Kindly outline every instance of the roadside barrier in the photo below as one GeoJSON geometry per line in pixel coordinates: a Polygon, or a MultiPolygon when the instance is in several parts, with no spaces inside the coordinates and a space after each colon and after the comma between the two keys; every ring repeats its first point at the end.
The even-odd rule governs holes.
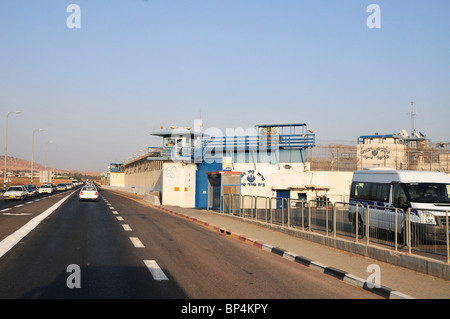
{"type": "Polygon", "coordinates": [[[233,194],[222,194],[222,213],[288,228],[293,228],[308,232],[314,232],[329,236],[343,238],[367,245],[381,245],[394,251],[401,251],[410,254],[418,254],[450,263],[449,224],[449,211],[435,210],[429,210],[420,213],[416,210],[409,209],[406,211],[396,208],[372,205],[365,206],[348,202],[332,202],[328,200],[312,200],[308,201],[283,198],[233,194]]]}

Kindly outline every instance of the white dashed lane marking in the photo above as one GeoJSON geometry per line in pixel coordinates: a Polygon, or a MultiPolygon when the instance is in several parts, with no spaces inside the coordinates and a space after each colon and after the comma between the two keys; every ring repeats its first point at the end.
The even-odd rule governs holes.
{"type": "Polygon", "coordinates": [[[131,227],[127,224],[122,224],[122,228],[123,227],[125,231],[132,231],[131,227]]]}
{"type": "Polygon", "coordinates": [[[162,280],[168,280],[167,276],[164,273],[159,266],[155,260],[144,260],[144,262],[147,267],[155,280],[161,281],[162,280]]]}
{"type": "MultiPolygon", "coordinates": [[[[154,280],[159,281],[163,281],[168,280],[168,278],[164,273],[155,260],[143,260],[143,261],[149,270],[154,280]]],[[[145,247],[138,237],[129,237],[131,241],[135,248],[145,248],[145,247]]],[[[118,215],[119,214],[112,205],[103,198],[114,215],[118,215]]],[[[131,227],[127,224],[121,224],[121,225],[125,231],[132,231],[131,227]]],[[[117,221],[123,221],[124,219],[120,216],[116,216],[117,221]]]]}
{"type": "Polygon", "coordinates": [[[139,248],[144,248],[144,246],[140,240],[138,239],[140,238],[134,237],[130,237],[131,242],[133,243],[134,247],[139,248]]]}

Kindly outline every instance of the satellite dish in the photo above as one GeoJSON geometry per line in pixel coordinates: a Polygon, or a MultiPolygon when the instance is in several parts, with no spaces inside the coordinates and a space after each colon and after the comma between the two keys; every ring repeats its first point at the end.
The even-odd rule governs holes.
{"type": "Polygon", "coordinates": [[[400,133],[399,134],[404,138],[408,138],[409,135],[408,134],[406,131],[407,130],[402,129],[400,133]]]}

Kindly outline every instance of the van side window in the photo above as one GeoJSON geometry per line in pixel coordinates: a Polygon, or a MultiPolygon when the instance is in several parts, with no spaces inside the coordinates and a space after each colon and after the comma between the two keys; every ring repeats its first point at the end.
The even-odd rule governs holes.
{"type": "Polygon", "coordinates": [[[371,196],[374,201],[383,202],[389,202],[389,194],[390,186],[389,184],[377,183],[378,184],[374,184],[372,188],[372,192],[371,196]]]}
{"type": "Polygon", "coordinates": [[[388,202],[389,198],[390,184],[379,183],[357,182],[353,182],[351,189],[351,198],[368,200],[380,202],[388,202]]]}
{"type": "Polygon", "coordinates": [[[359,182],[355,182],[352,184],[351,191],[351,197],[357,199],[369,199],[370,193],[370,183],[359,182]]]}

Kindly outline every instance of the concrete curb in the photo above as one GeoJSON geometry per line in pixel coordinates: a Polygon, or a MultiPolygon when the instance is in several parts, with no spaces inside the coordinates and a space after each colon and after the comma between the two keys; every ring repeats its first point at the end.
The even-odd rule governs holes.
{"type": "Polygon", "coordinates": [[[272,253],[304,266],[308,267],[325,274],[334,277],[347,283],[358,287],[375,294],[388,299],[415,299],[415,298],[383,286],[377,287],[372,283],[339,269],[334,268],[295,254],[278,247],[273,246],[248,237],[246,236],[209,223],[178,212],[173,211],[163,207],[154,206],[154,208],[158,209],[164,212],[169,213],[196,223],[217,232],[230,236],[247,244],[272,253]]]}

